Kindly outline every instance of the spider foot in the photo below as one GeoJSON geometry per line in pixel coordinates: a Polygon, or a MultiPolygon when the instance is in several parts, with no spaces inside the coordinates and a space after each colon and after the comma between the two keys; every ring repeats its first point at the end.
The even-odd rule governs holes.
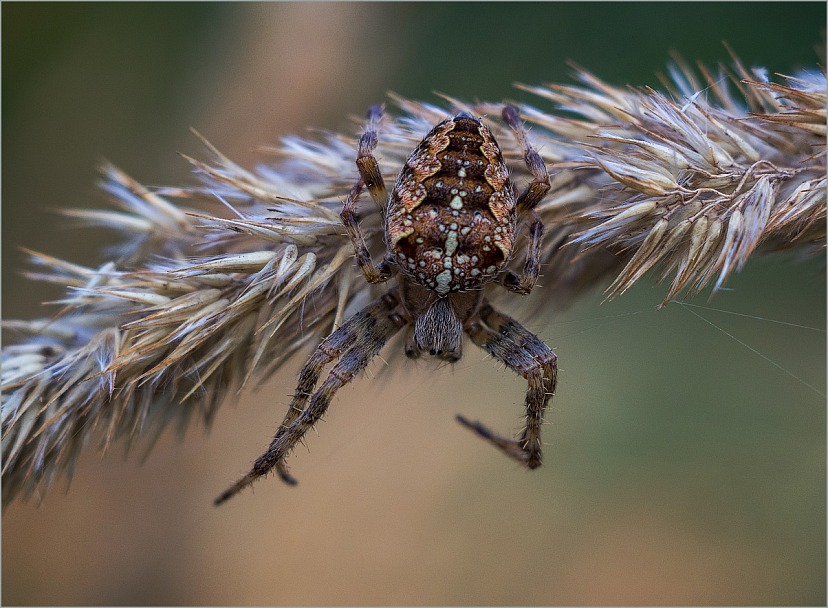
{"type": "Polygon", "coordinates": [[[214,501],[214,506],[219,506],[234,496],[254,481],[258,477],[252,471],[240,479],[216,498],[214,501]]]}
{"type": "MultiPolygon", "coordinates": [[[[253,483],[258,478],[266,474],[255,468],[218,496],[214,501],[214,506],[219,506],[253,483]]],[[[299,483],[288,471],[284,460],[279,460],[274,468],[276,472],[281,480],[288,485],[295,486],[299,483]]]]}
{"type": "Polygon", "coordinates": [[[277,463],[275,468],[278,475],[282,481],[288,485],[292,486],[296,486],[298,484],[298,480],[290,474],[283,459],[277,463]]]}
{"type": "Polygon", "coordinates": [[[541,458],[540,453],[535,453],[524,446],[524,442],[509,438],[507,438],[495,433],[478,421],[473,422],[461,415],[457,415],[456,420],[462,425],[478,435],[482,438],[492,443],[507,455],[530,469],[538,468],[541,464],[541,458]]]}

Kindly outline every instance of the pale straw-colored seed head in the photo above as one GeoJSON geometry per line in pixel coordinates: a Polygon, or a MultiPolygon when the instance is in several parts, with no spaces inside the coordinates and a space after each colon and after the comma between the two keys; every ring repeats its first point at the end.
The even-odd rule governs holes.
{"type": "MultiPolygon", "coordinates": [[[[251,170],[238,166],[205,141],[210,160],[188,159],[200,181],[197,185],[148,189],[109,164],[101,169],[114,209],[72,210],[66,215],[117,230],[124,238],[111,261],[91,269],[32,252],[32,277],[66,286],[58,314],[31,321],[6,321],[5,328],[20,339],[2,350],[3,500],[30,493],[68,470],[96,427],[106,439],[158,434],[170,421],[183,427],[194,414],[208,424],[219,404],[232,392],[271,373],[303,345],[316,342],[373,293],[355,267],[352,248],[338,217],[342,202],[356,180],[355,156],[360,127],[347,134],[327,133],[313,139],[289,136],[268,150],[274,161],[251,170]]],[[[669,283],[664,304],[685,290],[694,293],[710,285],[716,290],[760,248],[824,247],[826,198],[825,159],[826,73],[809,72],[771,82],[761,70],[748,71],[734,57],[734,68],[699,66],[701,81],[681,60],[670,66],[667,93],[609,85],[579,67],[575,73],[581,84],[522,88],[539,96],[542,106],[520,105],[531,142],[551,168],[552,190],[537,209],[546,225],[543,253],[543,298],[535,298],[536,306],[566,305],[579,292],[615,276],[608,290],[610,298],[622,293],[654,267],[669,283]]],[[[377,155],[385,181],[391,184],[411,151],[433,125],[459,109],[486,116],[520,188],[528,179],[513,132],[497,119],[503,104],[467,104],[449,98],[442,107],[391,96],[394,106],[380,123],[377,155]]],[[[367,197],[360,203],[361,221],[372,247],[382,249],[381,214],[367,197]]]]}

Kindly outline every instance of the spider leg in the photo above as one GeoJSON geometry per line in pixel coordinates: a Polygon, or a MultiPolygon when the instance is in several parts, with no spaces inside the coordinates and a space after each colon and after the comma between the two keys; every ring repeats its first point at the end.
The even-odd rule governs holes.
{"type": "Polygon", "coordinates": [[[349,236],[355,251],[355,257],[358,265],[369,283],[379,283],[388,280],[392,274],[391,256],[387,255],[379,265],[374,264],[364,238],[356,213],[356,203],[363,189],[363,178],[360,178],[350,192],[344,203],[340,216],[349,236]]]}
{"type": "Polygon", "coordinates": [[[503,278],[503,285],[511,291],[522,294],[527,294],[531,292],[537,281],[540,269],[540,253],[544,227],[542,220],[536,211],[530,209],[529,213],[533,216],[529,231],[529,248],[525,264],[521,276],[509,269],[503,278]]]}
{"type": "Polygon", "coordinates": [[[359,141],[356,163],[360,178],[354,186],[345,201],[340,215],[354,248],[357,263],[369,283],[378,283],[386,281],[393,273],[392,257],[388,254],[379,265],[374,264],[362,233],[356,212],[356,204],[363,188],[367,187],[369,193],[384,215],[388,200],[388,195],[376,157],[372,154],[378,142],[377,128],[383,112],[381,106],[372,106],[367,113],[367,121],[364,132],[359,141]]]}
{"type": "Polygon", "coordinates": [[[372,198],[384,213],[388,200],[388,194],[376,159],[373,152],[378,142],[378,125],[383,113],[382,107],[374,105],[370,108],[367,114],[367,121],[364,132],[359,141],[358,156],[356,162],[360,175],[372,198]]]}
{"type": "Polygon", "coordinates": [[[524,153],[524,161],[533,176],[533,180],[529,183],[524,191],[517,199],[516,206],[519,214],[532,209],[545,197],[551,187],[547,168],[541,157],[529,143],[526,129],[520,118],[517,108],[511,105],[503,107],[502,116],[503,120],[513,131],[524,153]]]}
{"type": "Polygon", "coordinates": [[[284,458],[323,415],[337,390],[352,380],[380,352],[386,341],[408,321],[395,312],[400,301],[393,290],[362,310],[322,341],[301,370],[298,384],[289,408],[267,451],[257,459],[249,472],[215,500],[216,505],[223,503],[256,480],[275,468],[282,479],[288,483],[295,484],[284,463],[284,458]],[[324,366],[339,359],[318,389],[314,391],[324,366]]]}
{"type": "Polygon", "coordinates": [[[492,443],[508,455],[531,469],[539,467],[542,461],[542,451],[540,438],[544,412],[555,390],[557,379],[556,355],[545,343],[513,319],[494,310],[488,303],[484,302],[477,319],[467,326],[467,332],[474,343],[488,351],[491,355],[528,381],[528,388],[525,399],[525,427],[518,439],[504,437],[495,433],[479,422],[472,422],[462,416],[457,416],[458,422],[492,443]]]}

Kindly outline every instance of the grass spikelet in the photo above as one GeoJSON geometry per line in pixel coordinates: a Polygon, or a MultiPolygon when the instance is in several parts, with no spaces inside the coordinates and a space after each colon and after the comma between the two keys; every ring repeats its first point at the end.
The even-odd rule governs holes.
{"type": "MultiPolygon", "coordinates": [[[[267,149],[273,162],[250,170],[234,163],[199,135],[208,159],[186,157],[199,181],[192,185],[146,188],[109,163],[100,170],[112,208],[65,211],[69,217],[111,228],[124,238],[99,268],[88,268],[31,251],[31,278],[63,285],[66,290],[51,318],[4,322],[4,328],[18,340],[2,350],[2,404],[3,502],[30,494],[71,469],[78,453],[99,428],[105,446],[122,437],[155,436],[172,421],[182,427],[195,415],[208,425],[222,399],[274,371],[302,346],[319,340],[354,307],[374,295],[353,264],[353,250],[339,218],[342,202],[357,179],[354,164],[361,120],[349,133],[319,133],[313,138],[292,136],[267,149]]],[[[545,298],[535,298],[537,306],[565,305],[585,289],[609,283],[608,298],[622,294],[651,270],[669,283],[663,305],[681,293],[720,288],[759,251],[801,247],[808,251],[824,247],[826,203],[825,153],[826,81],[823,70],[769,79],[762,70],[748,70],[734,57],[732,66],[698,67],[699,75],[678,59],[670,68],[666,92],[615,86],[575,67],[576,84],[519,87],[537,96],[539,105],[520,104],[521,118],[532,126],[528,136],[551,170],[551,191],[537,209],[547,227],[542,251],[545,298]]],[[[390,96],[398,112],[388,111],[378,126],[377,156],[385,182],[391,185],[409,154],[432,125],[460,108],[486,116],[518,181],[527,178],[519,142],[499,119],[502,103],[468,104],[444,97],[447,108],[390,96]]],[[[369,201],[361,205],[361,223],[372,248],[382,248],[381,211],[369,201]]]]}

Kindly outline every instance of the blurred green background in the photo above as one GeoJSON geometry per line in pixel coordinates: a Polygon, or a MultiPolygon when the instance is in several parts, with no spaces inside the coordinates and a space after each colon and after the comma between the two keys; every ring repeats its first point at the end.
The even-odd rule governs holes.
{"type": "MultiPolygon", "coordinates": [[[[757,257],[711,302],[691,302],[749,316],[672,305],[656,313],[665,288],[646,281],[616,301],[601,305],[601,290],[546,318],[522,319],[558,352],[562,380],[545,434],[546,466],[529,475],[453,423],[458,411],[504,430],[518,427],[525,384],[471,348],[453,369],[427,361],[412,365],[391,351],[364,377],[339,393],[320,432],[295,457],[292,469],[302,483],[292,490],[270,479],[219,510],[210,501],[259,454],[288,401],[300,360],[288,365],[261,390],[225,404],[209,434],[194,428],[180,442],[169,432],[144,460],[138,450],[123,459],[120,445],[102,457],[90,446],[67,492],[59,482],[41,501],[11,505],[2,516],[2,603],[7,604],[483,604],[826,604],[825,280],[823,260],[786,256],[757,257]]],[[[656,85],[673,49],[690,61],[727,61],[724,39],[746,63],[786,73],[824,61],[825,3],[247,3],[2,3],[2,302],[4,318],[29,318],[49,312],[38,305],[61,291],[24,280],[22,246],[92,265],[113,235],[69,228],[53,209],[104,205],[94,168],[104,157],[146,184],[189,183],[188,166],[175,151],[204,155],[188,127],[195,126],[230,157],[248,166],[263,159],[255,147],[312,126],[341,130],[389,91],[435,102],[434,90],[465,99],[530,99],[511,84],[568,81],[568,58],[615,84],[656,85]]]]}

